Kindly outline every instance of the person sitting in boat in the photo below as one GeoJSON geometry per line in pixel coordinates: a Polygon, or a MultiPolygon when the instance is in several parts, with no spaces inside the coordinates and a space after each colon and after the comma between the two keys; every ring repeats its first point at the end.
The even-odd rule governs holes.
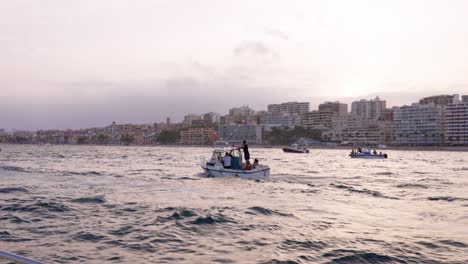
{"type": "Polygon", "coordinates": [[[382,155],[382,152],[379,152],[379,155],[382,155]]]}
{"type": "Polygon", "coordinates": [[[362,150],[359,146],[358,151],[359,154],[360,152],[361,154],[362,150]]]}
{"type": "Polygon", "coordinates": [[[254,159],[254,162],[252,168],[255,169],[259,166],[259,162],[258,159],[254,159]]]}
{"type": "Polygon", "coordinates": [[[244,165],[244,170],[252,170],[252,163],[251,165],[250,161],[247,160],[245,166],[244,165]]]}
{"type": "Polygon", "coordinates": [[[230,169],[231,167],[231,156],[227,151],[225,155],[223,158],[223,164],[224,168],[230,169]]]}
{"type": "Polygon", "coordinates": [[[377,151],[374,149],[373,154],[376,155],[377,155],[377,151]]]}

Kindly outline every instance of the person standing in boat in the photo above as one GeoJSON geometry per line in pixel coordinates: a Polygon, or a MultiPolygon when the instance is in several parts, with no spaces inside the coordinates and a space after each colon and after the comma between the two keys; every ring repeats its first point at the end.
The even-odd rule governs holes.
{"type": "Polygon", "coordinates": [[[243,146],[242,148],[244,153],[244,157],[246,161],[249,161],[250,159],[250,154],[248,148],[248,146],[245,139],[243,142],[243,146]]]}

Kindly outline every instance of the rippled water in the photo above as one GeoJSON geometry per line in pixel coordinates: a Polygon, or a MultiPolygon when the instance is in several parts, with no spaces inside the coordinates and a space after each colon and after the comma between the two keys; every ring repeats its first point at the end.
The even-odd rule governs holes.
{"type": "Polygon", "coordinates": [[[72,263],[321,263],[468,263],[468,154],[464,152],[442,152],[388,151],[389,160],[368,160],[350,159],[346,150],[313,150],[307,155],[285,154],[279,149],[251,149],[251,156],[272,167],[270,180],[256,181],[233,178],[207,178],[202,175],[199,165],[200,156],[210,157],[210,148],[127,147],[59,146],[24,146],[2,145],[0,156],[0,249],[20,254],[47,262],[72,263]]]}

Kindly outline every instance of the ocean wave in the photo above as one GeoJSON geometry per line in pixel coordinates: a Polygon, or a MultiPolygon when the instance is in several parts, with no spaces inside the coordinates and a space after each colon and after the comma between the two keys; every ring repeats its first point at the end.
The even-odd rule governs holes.
{"type": "Polygon", "coordinates": [[[284,249],[288,251],[307,250],[319,250],[326,249],[329,245],[326,243],[321,241],[317,241],[303,240],[305,241],[291,239],[287,239],[281,243],[280,247],[278,248],[283,249],[284,249]]]}
{"type": "Polygon", "coordinates": [[[70,200],[70,202],[79,203],[92,203],[96,204],[105,203],[107,202],[104,196],[95,196],[93,197],[83,197],[75,199],[70,200]]]}
{"type": "Polygon", "coordinates": [[[455,201],[468,201],[468,199],[464,198],[460,198],[448,196],[437,196],[433,197],[429,197],[426,199],[433,201],[446,201],[450,202],[455,201]]]}
{"type": "Polygon", "coordinates": [[[33,204],[25,204],[27,205],[21,204],[17,204],[19,203],[3,206],[0,205],[0,210],[5,211],[9,211],[30,212],[65,212],[73,210],[63,204],[58,202],[46,201],[40,201],[33,204]]]}
{"type": "Polygon", "coordinates": [[[375,253],[371,252],[365,252],[361,253],[357,253],[332,259],[331,263],[406,263],[406,261],[401,260],[395,257],[375,253]]]}
{"type": "Polygon", "coordinates": [[[0,221],[6,221],[4,220],[17,224],[28,223],[32,223],[31,221],[22,219],[18,216],[13,215],[9,215],[0,218],[0,221]]]}
{"type": "Polygon", "coordinates": [[[248,208],[249,211],[246,211],[247,214],[262,215],[269,215],[286,216],[293,216],[292,214],[288,214],[279,212],[280,211],[273,210],[258,206],[248,208]]]}
{"type": "Polygon", "coordinates": [[[354,187],[341,184],[337,184],[331,183],[330,185],[335,187],[339,189],[344,189],[349,191],[350,192],[365,194],[375,197],[390,199],[399,200],[399,198],[394,197],[386,196],[377,191],[374,191],[366,189],[358,190],[360,189],[355,189],[354,187]]]}
{"type": "Polygon", "coordinates": [[[103,175],[102,173],[95,171],[86,171],[82,172],[70,171],[64,171],[63,173],[62,171],[62,176],[75,175],[85,176],[90,175],[98,176],[103,175]]]}
{"type": "Polygon", "coordinates": [[[443,244],[455,247],[462,248],[467,248],[468,246],[467,244],[460,242],[452,240],[440,240],[439,242],[443,244]]]}
{"type": "Polygon", "coordinates": [[[222,215],[218,214],[219,215],[213,215],[201,216],[196,219],[192,222],[192,224],[197,225],[210,225],[214,224],[231,223],[236,223],[235,221],[226,217],[222,215]]]}
{"type": "Polygon", "coordinates": [[[15,166],[0,166],[0,170],[6,171],[21,172],[29,172],[29,171],[21,167],[15,166]]]}
{"type": "Polygon", "coordinates": [[[72,236],[73,239],[76,240],[86,242],[98,242],[103,240],[107,237],[100,235],[91,233],[83,232],[79,232],[72,236]]]}
{"type": "Polygon", "coordinates": [[[374,174],[379,175],[388,175],[386,176],[391,175],[392,175],[395,173],[389,172],[378,172],[374,174]]]}
{"type": "Polygon", "coordinates": [[[260,261],[259,264],[299,264],[301,263],[296,261],[290,260],[285,260],[271,259],[273,260],[264,261],[260,261]]]}
{"type": "Polygon", "coordinates": [[[19,236],[13,234],[7,231],[0,231],[0,241],[11,242],[21,242],[30,241],[34,239],[28,238],[23,238],[19,236]]]}
{"type": "Polygon", "coordinates": [[[400,188],[417,188],[428,189],[428,186],[420,184],[400,184],[395,187],[400,188]]]}
{"type": "Polygon", "coordinates": [[[18,192],[29,193],[29,190],[23,187],[3,187],[5,188],[0,188],[0,193],[11,193],[18,192]]]}

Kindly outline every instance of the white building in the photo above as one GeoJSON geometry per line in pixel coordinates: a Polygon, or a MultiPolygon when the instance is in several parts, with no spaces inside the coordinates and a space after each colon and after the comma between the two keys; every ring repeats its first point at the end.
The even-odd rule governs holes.
{"type": "Polygon", "coordinates": [[[352,116],[357,118],[372,119],[379,119],[383,118],[383,114],[385,109],[386,109],[386,102],[385,100],[381,100],[379,99],[381,98],[377,97],[376,98],[372,100],[367,101],[369,100],[361,99],[363,100],[353,102],[351,106],[351,114],[352,116]]]}
{"type": "Polygon", "coordinates": [[[268,112],[273,113],[278,113],[297,114],[303,114],[308,112],[309,110],[309,103],[307,102],[285,102],[287,103],[275,104],[271,104],[267,106],[268,112]]]}
{"type": "Polygon", "coordinates": [[[262,144],[262,127],[258,125],[221,125],[219,128],[219,135],[220,139],[226,140],[230,143],[239,144],[245,139],[248,143],[255,144],[262,144]]]}
{"type": "Polygon", "coordinates": [[[422,104],[415,103],[410,106],[404,106],[394,111],[394,135],[396,144],[405,145],[434,145],[443,144],[445,140],[444,129],[444,121],[443,106],[435,105],[434,103],[422,104]]]}
{"type": "Polygon", "coordinates": [[[324,133],[324,136],[329,140],[336,141],[347,142],[363,146],[370,145],[387,144],[391,144],[393,140],[393,121],[387,121],[371,119],[365,119],[348,115],[349,116],[334,117],[332,123],[332,129],[324,133]]]}
{"type": "Polygon", "coordinates": [[[462,97],[462,101],[459,101],[457,96],[454,102],[448,104],[446,108],[445,117],[445,139],[447,144],[454,145],[468,145],[468,95],[462,97]]]}
{"type": "Polygon", "coordinates": [[[332,119],[337,116],[337,113],[332,112],[312,111],[301,115],[301,126],[305,128],[310,129],[328,130],[332,129],[332,119]]]}

